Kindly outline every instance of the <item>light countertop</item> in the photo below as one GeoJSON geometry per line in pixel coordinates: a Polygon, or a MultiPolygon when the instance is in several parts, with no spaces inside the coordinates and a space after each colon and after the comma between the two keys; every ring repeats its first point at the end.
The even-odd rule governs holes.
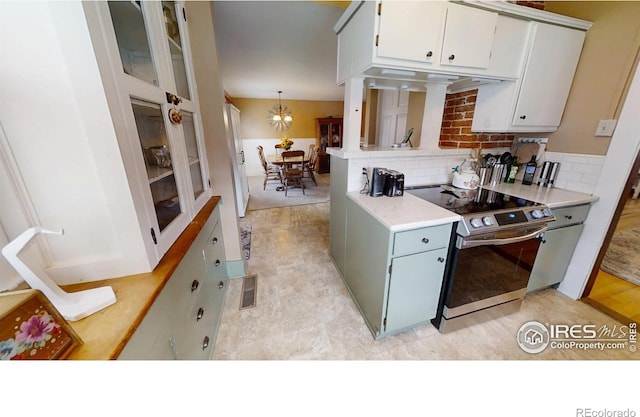
{"type": "Polygon", "coordinates": [[[511,195],[517,197],[522,198],[540,203],[545,204],[551,209],[555,208],[582,204],[593,203],[599,200],[598,196],[563,189],[542,187],[535,184],[529,185],[523,185],[519,180],[512,184],[505,183],[501,183],[495,186],[485,185],[483,188],[511,195]]]}
{"type": "Polygon", "coordinates": [[[392,232],[408,230],[416,228],[433,226],[455,222],[461,219],[459,215],[407,193],[402,196],[396,197],[390,197],[384,196],[376,197],[372,197],[367,194],[361,194],[357,191],[347,192],[347,197],[360,206],[392,232]]]}

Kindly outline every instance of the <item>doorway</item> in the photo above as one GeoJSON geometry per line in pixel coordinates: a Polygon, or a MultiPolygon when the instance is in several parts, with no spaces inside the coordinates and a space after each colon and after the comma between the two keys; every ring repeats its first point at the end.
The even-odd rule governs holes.
{"type": "Polygon", "coordinates": [[[631,267],[640,257],[633,252],[636,246],[627,244],[634,241],[637,235],[640,243],[640,167],[640,153],[636,159],[611,223],[604,242],[597,259],[596,264],[585,289],[583,301],[613,317],[623,323],[640,322],[640,285],[636,285],[640,278],[640,274],[631,267]],[[630,239],[625,242],[621,239],[630,239]]]}

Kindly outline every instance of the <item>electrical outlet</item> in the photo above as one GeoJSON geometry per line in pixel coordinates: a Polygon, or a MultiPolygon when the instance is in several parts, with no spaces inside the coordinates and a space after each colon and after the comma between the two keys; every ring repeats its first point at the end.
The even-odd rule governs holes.
{"type": "Polygon", "coordinates": [[[599,121],[595,134],[595,136],[606,137],[611,137],[615,129],[617,123],[617,119],[604,119],[599,121]]]}

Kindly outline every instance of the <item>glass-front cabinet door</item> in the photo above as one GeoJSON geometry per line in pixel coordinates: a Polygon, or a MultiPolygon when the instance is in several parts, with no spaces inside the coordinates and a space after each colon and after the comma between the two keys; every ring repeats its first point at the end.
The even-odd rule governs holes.
{"type": "Polygon", "coordinates": [[[186,18],[182,2],[172,1],[109,1],[100,5],[107,47],[113,60],[111,66],[118,90],[118,99],[122,109],[122,116],[127,127],[125,140],[118,138],[124,152],[134,153],[124,158],[128,176],[139,179],[143,196],[139,209],[144,211],[148,220],[149,237],[153,242],[159,260],[210,197],[210,184],[204,149],[200,114],[190,56],[186,18]],[[128,158],[133,162],[128,167],[126,163],[128,158]]]}

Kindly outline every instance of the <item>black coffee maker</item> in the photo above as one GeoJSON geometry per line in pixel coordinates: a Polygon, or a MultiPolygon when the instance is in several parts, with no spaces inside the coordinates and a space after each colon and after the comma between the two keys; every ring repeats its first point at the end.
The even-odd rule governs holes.
{"type": "Polygon", "coordinates": [[[385,184],[386,180],[389,175],[387,168],[381,168],[377,167],[372,169],[372,177],[370,183],[370,190],[369,195],[373,197],[383,196],[384,194],[385,184]]]}

